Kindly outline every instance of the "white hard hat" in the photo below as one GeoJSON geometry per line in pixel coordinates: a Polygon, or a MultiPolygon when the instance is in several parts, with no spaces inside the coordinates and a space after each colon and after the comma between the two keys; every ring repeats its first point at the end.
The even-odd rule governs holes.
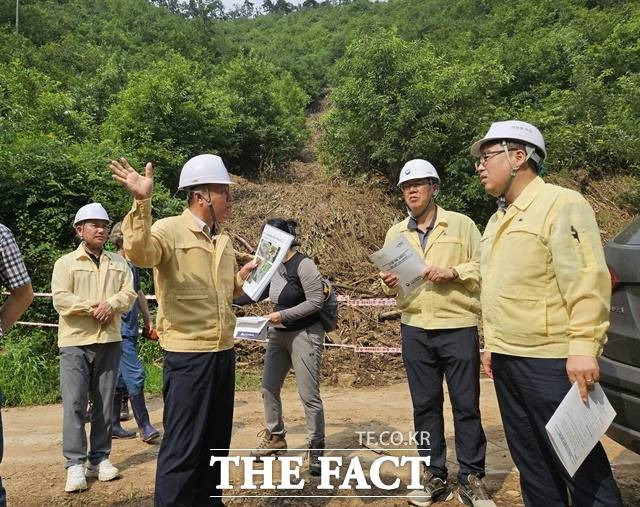
{"type": "Polygon", "coordinates": [[[405,163],[400,172],[398,186],[400,186],[406,181],[417,179],[432,178],[440,182],[440,178],[434,166],[428,161],[421,159],[414,159],[405,163]]]}
{"type": "Polygon", "coordinates": [[[506,141],[510,140],[522,143],[533,147],[537,149],[537,153],[531,153],[530,156],[539,165],[546,156],[546,151],[544,139],[540,131],[534,126],[526,122],[516,120],[500,121],[492,123],[489,129],[483,138],[475,142],[470,148],[471,154],[475,157],[480,157],[480,149],[483,144],[492,141],[506,141]]]}
{"type": "Polygon", "coordinates": [[[82,206],[76,213],[73,225],[76,225],[81,222],[88,220],[104,220],[108,222],[110,221],[107,212],[101,204],[96,202],[82,206]]]}
{"type": "Polygon", "coordinates": [[[233,183],[221,157],[210,154],[202,154],[189,159],[182,168],[180,175],[178,189],[184,189],[193,186],[208,184],[223,184],[228,185],[233,183]]]}

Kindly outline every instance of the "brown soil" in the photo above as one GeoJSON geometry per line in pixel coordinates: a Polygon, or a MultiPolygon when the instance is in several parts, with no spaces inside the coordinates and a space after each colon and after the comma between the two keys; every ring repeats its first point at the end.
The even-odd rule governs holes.
{"type": "MultiPolygon", "coordinates": [[[[69,506],[96,505],[131,506],[151,506],[158,446],[146,444],[137,439],[114,441],[111,459],[122,472],[121,479],[107,483],[90,481],[88,491],[66,495],[63,490],[65,478],[60,440],[62,409],[60,405],[4,409],[5,453],[2,465],[2,478],[8,493],[9,505],[22,506],[60,505],[69,506]]],[[[333,449],[360,449],[356,451],[328,451],[327,455],[358,456],[364,467],[379,455],[361,446],[356,431],[401,431],[406,435],[412,428],[411,404],[407,387],[403,382],[383,387],[358,389],[337,387],[323,387],[323,395],[327,424],[327,447],[333,449]]],[[[487,435],[487,484],[499,507],[522,506],[517,477],[507,450],[491,381],[482,378],[481,406],[485,431],[487,435]]],[[[339,491],[348,498],[323,498],[318,495],[326,493],[316,489],[317,480],[310,478],[304,465],[302,475],[307,482],[304,491],[287,491],[280,494],[315,495],[315,498],[268,499],[263,497],[270,492],[242,490],[238,487],[226,494],[255,494],[252,500],[228,497],[226,501],[228,505],[406,505],[403,498],[389,498],[388,495],[404,495],[409,478],[408,469],[381,469],[386,482],[391,482],[396,475],[401,479],[400,489],[386,492],[375,488],[365,493],[388,498],[353,498],[358,492],[354,489],[339,491]]],[[[259,391],[237,392],[232,447],[236,449],[253,448],[258,441],[256,434],[263,424],[262,404],[259,391]]],[[[604,443],[623,494],[626,506],[640,506],[640,457],[605,438],[604,443]]],[[[283,398],[289,448],[303,448],[305,444],[305,419],[295,387],[284,389],[283,398]]],[[[449,400],[445,404],[445,419],[449,457],[450,476],[455,483],[456,466],[449,400]]],[[[152,422],[161,428],[162,401],[157,397],[149,402],[152,422]]],[[[387,454],[415,456],[414,446],[404,443],[399,446],[407,451],[388,451],[387,454]]],[[[241,483],[238,472],[232,470],[232,485],[241,483]]],[[[436,505],[459,506],[457,500],[436,505]]],[[[288,451],[290,456],[303,455],[303,451],[288,451]]],[[[232,451],[232,455],[247,455],[247,451],[232,451]]],[[[129,421],[124,427],[134,428],[129,421]]]]}

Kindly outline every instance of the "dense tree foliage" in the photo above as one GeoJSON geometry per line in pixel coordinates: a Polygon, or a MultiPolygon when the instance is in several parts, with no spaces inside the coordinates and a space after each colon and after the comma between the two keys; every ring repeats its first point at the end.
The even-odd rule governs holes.
{"type": "MultiPolygon", "coordinates": [[[[153,159],[159,176],[154,212],[158,217],[176,212],[183,204],[173,196],[180,167],[189,156],[206,151],[221,154],[233,172],[251,177],[267,166],[271,175],[297,157],[307,137],[304,112],[326,98],[330,108],[322,122],[321,159],[328,169],[353,178],[380,171],[393,183],[404,160],[420,156],[435,162],[444,180],[443,203],[483,221],[493,205],[483,194],[472,173],[468,147],[494,121],[517,117],[540,126],[548,143],[547,172],[583,169],[596,179],[619,171],[638,175],[640,166],[640,2],[607,0],[402,0],[375,3],[364,0],[306,0],[297,6],[285,0],[242,1],[225,13],[219,0],[21,0],[19,35],[15,34],[15,4],[0,2],[0,184],[0,220],[16,232],[37,290],[47,290],[53,260],[72,247],[71,221],[77,207],[93,200],[101,201],[116,220],[130,207],[129,196],[112,181],[106,166],[110,158],[126,155],[139,167],[153,159]]],[[[36,303],[31,316],[52,320],[51,309],[36,303]]]]}

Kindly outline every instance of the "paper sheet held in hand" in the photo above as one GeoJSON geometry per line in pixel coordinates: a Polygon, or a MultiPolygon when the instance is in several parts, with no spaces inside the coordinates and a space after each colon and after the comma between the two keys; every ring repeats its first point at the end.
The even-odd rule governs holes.
{"type": "Polygon", "coordinates": [[[545,427],[558,457],[572,478],[584,460],[604,434],[613,420],[616,414],[599,384],[595,384],[594,390],[589,392],[587,404],[581,400],[577,382],[575,382],[545,427]]]}

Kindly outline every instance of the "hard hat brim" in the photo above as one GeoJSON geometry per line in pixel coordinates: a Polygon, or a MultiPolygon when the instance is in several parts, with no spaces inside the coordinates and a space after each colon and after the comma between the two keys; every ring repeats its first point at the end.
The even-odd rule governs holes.
{"type": "Polygon", "coordinates": [[[471,145],[470,150],[471,155],[476,158],[480,157],[481,153],[480,151],[482,146],[483,145],[490,142],[496,142],[504,140],[502,137],[487,137],[478,140],[471,145]]]}
{"type": "Polygon", "coordinates": [[[235,185],[238,183],[231,181],[226,182],[214,181],[211,181],[207,182],[200,182],[189,185],[181,186],[178,187],[178,190],[185,190],[190,188],[193,187],[212,184],[227,185],[235,185]]]}

